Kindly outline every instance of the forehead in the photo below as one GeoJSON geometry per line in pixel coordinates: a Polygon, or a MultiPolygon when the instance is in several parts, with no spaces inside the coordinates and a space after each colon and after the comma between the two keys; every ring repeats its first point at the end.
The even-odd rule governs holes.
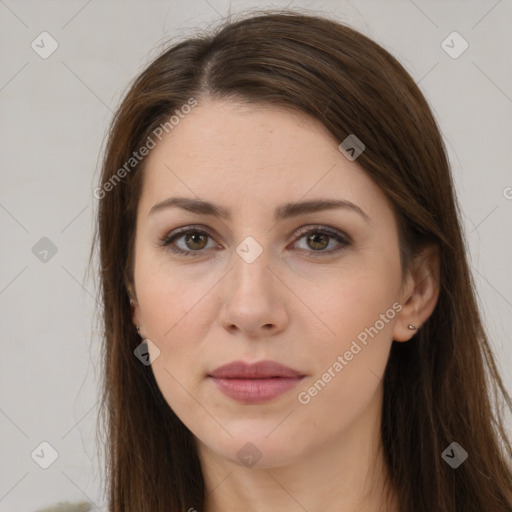
{"type": "Polygon", "coordinates": [[[371,201],[386,201],[381,191],[356,162],[347,160],[338,149],[339,143],[321,122],[304,113],[287,109],[264,106],[243,105],[227,101],[211,101],[199,104],[180,120],[147,157],[144,173],[144,183],[141,207],[148,210],[154,202],[165,199],[171,193],[203,198],[214,198],[220,203],[248,206],[257,202],[261,207],[267,202],[278,202],[298,200],[306,195],[306,199],[336,197],[366,204],[369,210],[371,201]]]}

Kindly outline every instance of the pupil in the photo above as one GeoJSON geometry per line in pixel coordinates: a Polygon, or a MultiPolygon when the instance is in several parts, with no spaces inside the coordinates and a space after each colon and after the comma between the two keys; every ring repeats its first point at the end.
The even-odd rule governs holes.
{"type": "MultiPolygon", "coordinates": [[[[192,239],[192,246],[194,246],[195,243],[201,243],[196,240],[196,237],[202,238],[204,239],[204,235],[200,234],[192,234],[187,236],[187,246],[189,240],[192,239]]],[[[203,242],[203,246],[200,246],[199,249],[203,247],[204,245],[204,243],[203,242]]],[[[195,248],[193,247],[191,247],[191,248],[195,248]]],[[[202,241],[204,242],[204,240],[202,241]]]]}
{"type": "Polygon", "coordinates": [[[327,247],[325,243],[323,245],[320,241],[320,247],[318,247],[318,240],[317,242],[316,237],[324,238],[323,239],[324,241],[324,243],[327,237],[324,235],[320,233],[316,233],[311,235],[310,234],[309,240],[311,243],[312,241],[314,245],[317,245],[316,247],[311,247],[314,248],[319,249],[327,247]]]}

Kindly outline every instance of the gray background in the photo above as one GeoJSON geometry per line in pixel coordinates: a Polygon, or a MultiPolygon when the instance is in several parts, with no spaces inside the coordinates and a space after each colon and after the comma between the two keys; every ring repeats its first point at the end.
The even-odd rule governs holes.
{"type": "MultiPolygon", "coordinates": [[[[94,318],[96,286],[94,278],[85,279],[96,201],[92,194],[107,124],[130,80],[157,54],[165,40],[189,35],[195,27],[205,28],[222,16],[255,7],[304,7],[348,23],[375,40],[397,57],[420,85],[437,117],[448,149],[461,207],[474,278],[488,331],[508,389],[512,391],[512,349],[510,344],[512,293],[512,215],[511,137],[512,60],[510,59],[512,1],[352,1],[272,2],[213,0],[126,2],[102,1],[30,1],[0,0],[0,157],[1,161],[0,222],[2,245],[0,272],[0,307],[3,354],[0,369],[0,511],[27,512],[62,500],[95,502],[99,510],[106,509],[101,493],[95,439],[98,398],[98,329],[94,318]],[[30,455],[45,440],[58,451],[58,459],[47,469],[42,469],[30,455]],[[45,60],[30,46],[43,30],[49,32],[60,46],[45,60]],[[454,60],[440,45],[455,30],[470,44],[467,50],[454,60]],[[38,242],[46,236],[57,249],[57,254],[43,253],[49,241],[38,242]]],[[[40,462],[50,455],[39,447],[40,462]]],[[[452,45],[456,51],[462,47],[456,40],[452,45]]]]}

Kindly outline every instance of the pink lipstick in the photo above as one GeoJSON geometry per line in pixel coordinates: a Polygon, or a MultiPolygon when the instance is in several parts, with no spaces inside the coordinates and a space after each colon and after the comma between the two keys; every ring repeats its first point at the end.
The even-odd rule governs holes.
{"type": "Polygon", "coordinates": [[[249,404],[253,404],[268,401],[296,387],[305,375],[297,371],[273,361],[263,361],[252,364],[248,364],[241,361],[235,361],[222,366],[211,372],[208,376],[217,386],[219,390],[232,399],[249,404]]]}

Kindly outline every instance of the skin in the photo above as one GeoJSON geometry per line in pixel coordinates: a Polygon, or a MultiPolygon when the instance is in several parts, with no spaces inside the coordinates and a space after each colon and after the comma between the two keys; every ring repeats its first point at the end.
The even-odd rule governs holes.
{"type": "Polygon", "coordinates": [[[338,149],[338,143],[320,122],[306,115],[282,109],[247,106],[227,101],[204,100],[188,114],[146,158],[144,184],[137,215],[132,318],[144,338],[152,340],[152,371],[166,401],[195,436],[207,489],[206,512],[257,511],[393,511],[395,506],[392,489],[388,506],[382,496],[386,474],[382,461],[379,438],[383,388],[382,379],[393,340],[415,342],[408,324],[421,326],[434,309],[438,295],[438,259],[435,251],[424,251],[413,273],[401,274],[396,218],[384,194],[355,161],[349,161],[338,149]],[[206,375],[216,368],[235,359],[250,362],[273,359],[307,375],[297,388],[262,404],[242,404],[222,394],[206,375]],[[347,363],[306,405],[297,396],[313,386],[365,328],[373,326],[396,302],[402,309],[347,363]],[[334,209],[305,214],[275,222],[274,209],[283,203],[317,199],[343,199],[356,204],[369,217],[368,221],[352,209],[334,209]],[[148,214],[154,205],[174,195],[211,201],[231,210],[231,221],[172,207],[148,214]],[[179,256],[158,242],[177,228],[199,224],[211,237],[188,240],[183,236],[173,243],[200,256],[179,256]],[[352,242],[337,253],[326,254],[341,244],[332,237],[320,238],[316,245],[297,229],[317,225],[347,234],[352,242]],[[248,235],[254,238],[263,250],[256,260],[249,264],[235,250],[248,235]],[[250,468],[236,453],[250,441],[262,457],[250,468]]]}

